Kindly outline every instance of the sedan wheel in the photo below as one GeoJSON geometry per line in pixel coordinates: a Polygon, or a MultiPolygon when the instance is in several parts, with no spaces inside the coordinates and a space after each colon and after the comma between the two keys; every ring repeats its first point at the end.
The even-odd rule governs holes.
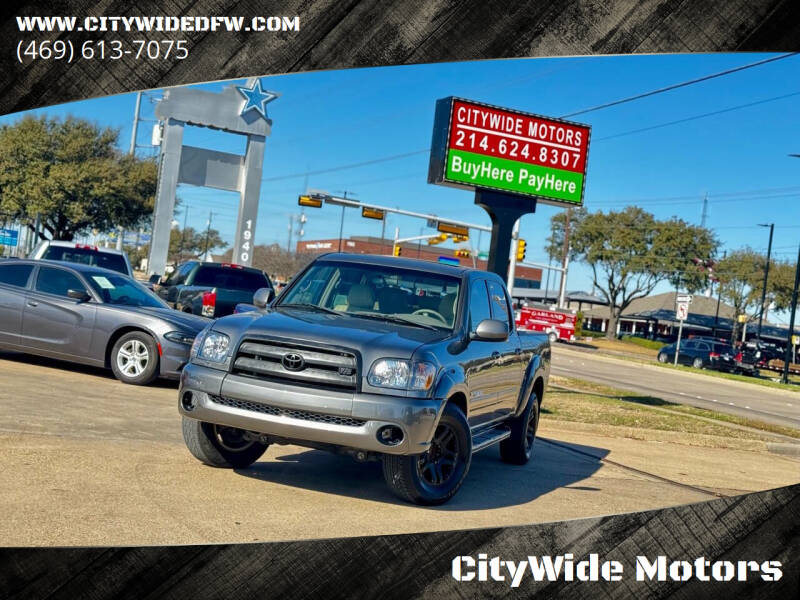
{"type": "Polygon", "coordinates": [[[150,335],[142,331],[134,331],[121,336],[116,342],[110,353],[110,363],[115,376],[122,382],[137,385],[144,385],[150,383],[158,376],[159,354],[156,342],[150,335]]]}
{"type": "Polygon", "coordinates": [[[142,374],[146,369],[151,358],[146,346],[139,340],[134,339],[125,343],[119,350],[117,354],[117,365],[121,373],[128,377],[136,377],[142,374]]]}
{"type": "Polygon", "coordinates": [[[662,363],[666,363],[668,358],[666,354],[664,353],[659,353],[657,357],[658,362],[662,363]]]}

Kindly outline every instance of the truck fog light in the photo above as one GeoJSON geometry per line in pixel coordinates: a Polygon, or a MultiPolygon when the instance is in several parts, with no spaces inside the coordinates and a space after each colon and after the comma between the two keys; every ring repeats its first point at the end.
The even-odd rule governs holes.
{"type": "Polygon", "coordinates": [[[196,406],[196,402],[193,394],[189,390],[182,395],[181,400],[181,407],[188,412],[193,410],[196,406]]]}
{"type": "Polygon", "coordinates": [[[404,437],[402,429],[398,427],[390,425],[387,425],[380,428],[377,433],[377,438],[380,443],[389,446],[395,446],[401,443],[404,437]]]}

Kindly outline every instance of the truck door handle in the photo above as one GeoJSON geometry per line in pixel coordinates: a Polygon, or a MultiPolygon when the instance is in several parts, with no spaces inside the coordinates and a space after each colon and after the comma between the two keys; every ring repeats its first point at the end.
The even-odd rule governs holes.
{"type": "Polygon", "coordinates": [[[28,301],[27,304],[29,306],[34,307],[38,306],[38,302],[32,301],[28,301]]]}
{"type": "Polygon", "coordinates": [[[494,351],[491,356],[492,356],[493,359],[497,359],[501,356],[499,351],[494,351]]]}

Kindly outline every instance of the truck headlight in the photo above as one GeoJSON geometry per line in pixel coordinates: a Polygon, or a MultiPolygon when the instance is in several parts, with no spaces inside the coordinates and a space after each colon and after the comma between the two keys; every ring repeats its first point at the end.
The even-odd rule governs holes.
{"type": "Polygon", "coordinates": [[[230,338],[224,334],[216,332],[208,332],[199,345],[199,349],[196,355],[197,358],[206,361],[222,363],[226,359],[229,346],[230,338]]]}
{"type": "Polygon", "coordinates": [[[431,386],[435,377],[436,368],[433,364],[425,362],[411,362],[406,360],[394,359],[381,359],[372,364],[367,380],[369,384],[376,387],[382,387],[396,389],[404,389],[418,391],[427,391],[431,386]]]}

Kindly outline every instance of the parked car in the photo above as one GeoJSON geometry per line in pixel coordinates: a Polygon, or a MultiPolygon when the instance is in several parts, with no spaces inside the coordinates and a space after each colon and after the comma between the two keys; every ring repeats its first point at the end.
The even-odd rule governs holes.
{"type": "Polygon", "coordinates": [[[266,273],[258,269],[230,263],[215,263],[195,261],[189,261],[179,266],[167,276],[162,278],[154,287],[155,292],[171,306],[177,310],[207,317],[216,318],[232,314],[238,303],[251,303],[254,293],[259,289],[273,287],[266,273]]]}
{"type": "Polygon", "coordinates": [[[179,402],[185,445],[198,460],[216,467],[244,468],[258,460],[270,444],[296,444],[351,455],[358,461],[381,460],[385,481],[398,497],[419,504],[442,504],[459,490],[469,470],[473,453],[497,443],[504,462],[520,465],[530,460],[550,368],[550,345],[546,334],[518,331],[504,281],[493,273],[423,261],[381,256],[333,254],[320,256],[301,272],[276,301],[272,289],[261,289],[252,300],[256,309],[215,320],[198,336],[181,379],[179,402]]]}
{"type": "Polygon", "coordinates": [[[177,378],[189,357],[189,352],[196,335],[208,324],[208,319],[176,312],[134,279],[118,272],[85,264],[44,260],[0,261],[0,347],[27,353],[107,368],[122,382],[139,385],[148,384],[158,377],[177,378]]]}
{"type": "MultiPolygon", "coordinates": [[[[689,339],[681,340],[677,363],[692,366],[699,369],[720,364],[718,360],[712,361],[712,355],[717,355],[713,358],[718,359],[720,355],[725,353],[727,356],[729,346],[721,342],[709,341],[701,339],[691,338],[689,339]]],[[[657,360],[662,363],[670,363],[674,362],[677,342],[663,347],[658,351],[657,360]]]]}
{"type": "Polygon", "coordinates": [[[133,277],[133,270],[127,255],[124,251],[96,246],[63,241],[45,240],[38,244],[29,258],[34,259],[42,259],[83,264],[105,268],[133,277]]]}

